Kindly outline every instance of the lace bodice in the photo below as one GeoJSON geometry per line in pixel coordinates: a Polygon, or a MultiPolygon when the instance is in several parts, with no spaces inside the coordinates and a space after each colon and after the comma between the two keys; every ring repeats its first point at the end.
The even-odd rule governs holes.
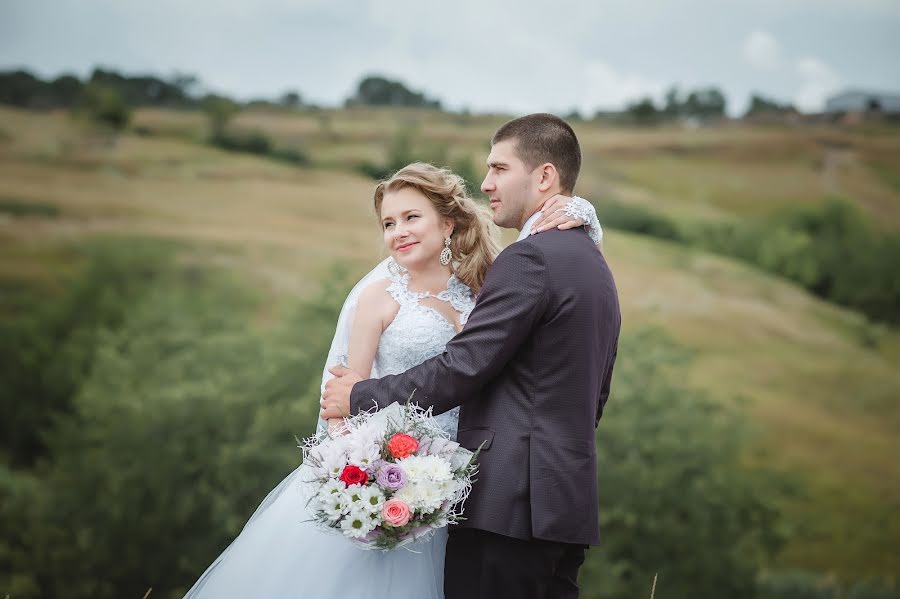
{"type": "MultiPolygon", "coordinates": [[[[373,366],[372,377],[377,378],[392,374],[399,374],[443,352],[446,345],[456,334],[455,326],[435,308],[421,303],[424,298],[429,297],[448,302],[460,315],[460,323],[464,325],[475,304],[475,298],[471,290],[454,275],[449,278],[447,289],[435,295],[425,292],[414,292],[409,289],[409,275],[405,273],[392,277],[386,290],[400,306],[396,316],[381,335],[373,366]]],[[[455,439],[458,422],[459,407],[434,417],[440,426],[455,439]]]]}

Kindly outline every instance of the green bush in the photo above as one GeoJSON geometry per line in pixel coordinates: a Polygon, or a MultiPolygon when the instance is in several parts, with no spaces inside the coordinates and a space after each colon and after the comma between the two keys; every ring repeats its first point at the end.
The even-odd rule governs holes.
{"type": "Polygon", "coordinates": [[[658,213],[638,205],[627,204],[610,200],[604,200],[596,205],[598,217],[602,226],[670,240],[681,240],[682,236],[677,225],[670,219],[658,213]]]}
{"type": "Polygon", "coordinates": [[[39,477],[31,487],[16,480],[0,485],[4,507],[0,514],[6,545],[0,545],[0,564],[16,566],[0,578],[1,589],[17,589],[18,597],[73,598],[140,597],[152,586],[156,597],[180,597],[240,529],[268,491],[301,461],[295,438],[313,432],[318,412],[318,387],[325,354],[345,289],[326,289],[321,297],[279,317],[276,330],[256,330],[250,326],[260,308],[258,298],[214,272],[181,267],[126,305],[128,311],[120,326],[106,328],[89,339],[94,356],[91,368],[83,370],[69,414],[56,419],[48,440],[48,455],[39,477]]]}
{"type": "Polygon", "coordinates": [[[378,181],[386,179],[403,167],[413,162],[427,160],[422,156],[416,156],[413,147],[412,132],[408,127],[400,131],[394,136],[388,148],[386,160],[382,163],[377,163],[369,161],[365,161],[356,165],[356,170],[365,176],[378,181]]]}
{"type": "Polygon", "coordinates": [[[54,204],[45,202],[23,201],[5,197],[0,199],[0,214],[7,214],[16,217],[38,217],[51,218],[59,216],[60,212],[59,207],[54,204]]]}
{"type": "Polygon", "coordinates": [[[788,208],[763,223],[723,223],[695,225],[687,230],[686,239],[689,243],[711,251],[736,257],[796,282],[817,295],[834,302],[858,310],[869,317],[885,322],[900,323],[900,277],[896,277],[896,264],[900,263],[900,235],[876,231],[855,206],[846,200],[833,198],[819,205],[788,208]]]}
{"type": "Polygon", "coordinates": [[[227,151],[240,152],[261,155],[266,155],[272,150],[272,144],[269,138],[260,132],[255,132],[242,134],[223,132],[211,138],[211,143],[216,146],[227,151]]]}
{"type": "Polygon", "coordinates": [[[764,270],[794,281],[820,297],[857,310],[871,319],[894,324],[900,323],[900,277],[896,277],[896,264],[900,263],[900,234],[877,231],[854,204],[840,198],[832,198],[820,204],[790,207],[763,221],[676,223],[667,217],[646,208],[607,200],[597,205],[598,217],[604,226],[682,243],[743,260],[764,270]]]}
{"type": "Polygon", "coordinates": [[[92,82],[84,86],[80,102],[80,109],[94,122],[117,131],[126,129],[131,117],[131,110],[123,94],[116,88],[96,82],[92,82]]]}
{"type": "Polygon", "coordinates": [[[841,584],[833,578],[800,571],[791,571],[787,572],[769,572],[760,577],[758,599],[900,599],[900,590],[894,585],[883,581],[867,580],[858,581],[847,586],[841,584]]]}
{"type": "Polygon", "coordinates": [[[228,124],[232,119],[240,110],[240,106],[229,98],[212,94],[203,98],[201,102],[201,106],[208,119],[209,123],[210,138],[214,140],[224,135],[228,124]]]}
{"type": "Polygon", "coordinates": [[[120,327],[136,301],[165,277],[169,269],[172,246],[147,241],[110,239],[83,246],[75,250],[84,266],[77,274],[67,279],[58,297],[33,297],[29,310],[20,310],[15,319],[0,320],[0,401],[2,450],[10,463],[21,466],[32,464],[45,453],[47,428],[56,417],[68,413],[82,380],[91,371],[97,354],[97,336],[120,327]]]}
{"type": "Polygon", "coordinates": [[[683,384],[680,374],[691,356],[656,330],[645,330],[623,337],[612,385],[612,393],[598,429],[598,480],[600,492],[601,545],[589,552],[580,582],[586,599],[648,597],[654,577],[658,575],[656,597],[754,597],[757,574],[783,542],[776,505],[783,479],[742,466],[752,438],[739,410],[716,403],[683,384]]]}
{"type": "Polygon", "coordinates": [[[258,155],[294,165],[302,166],[310,164],[310,157],[301,149],[297,148],[275,147],[271,139],[261,132],[256,131],[248,133],[241,133],[224,131],[210,139],[210,143],[215,146],[228,151],[246,153],[258,155]]]}

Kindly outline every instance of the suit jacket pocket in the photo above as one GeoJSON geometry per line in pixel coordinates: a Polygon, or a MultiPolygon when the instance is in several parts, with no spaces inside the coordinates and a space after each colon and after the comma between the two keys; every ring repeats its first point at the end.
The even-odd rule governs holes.
{"type": "Polygon", "coordinates": [[[533,438],[531,454],[533,468],[531,477],[538,479],[560,475],[560,473],[576,473],[593,472],[595,465],[595,460],[594,456],[596,451],[593,439],[587,439],[560,436],[540,442],[535,445],[533,438]]]}
{"type": "Polygon", "coordinates": [[[482,451],[490,448],[494,435],[494,430],[484,427],[471,428],[461,429],[457,431],[457,442],[463,447],[473,451],[477,449],[481,446],[482,451]]]}

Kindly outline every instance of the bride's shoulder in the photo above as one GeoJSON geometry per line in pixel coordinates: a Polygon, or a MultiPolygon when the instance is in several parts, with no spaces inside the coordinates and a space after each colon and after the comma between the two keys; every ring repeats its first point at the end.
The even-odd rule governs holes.
{"type": "Polygon", "coordinates": [[[389,294],[388,289],[392,284],[392,280],[389,276],[371,282],[361,290],[359,297],[359,304],[370,308],[377,307],[387,307],[391,305],[392,301],[391,295],[389,294]]]}

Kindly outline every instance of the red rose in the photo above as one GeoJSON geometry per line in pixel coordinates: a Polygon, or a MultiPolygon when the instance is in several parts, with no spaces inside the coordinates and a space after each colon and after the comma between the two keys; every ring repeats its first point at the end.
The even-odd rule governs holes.
{"type": "Polygon", "coordinates": [[[356,484],[363,485],[367,485],[369,476],[365,471],[354,465],[348,465],[343,468],[339,478],[348,486],[356,484]]]}
{"type": "Polygon", "coordinates": [[[387,444],[388,449],[393,457],[396,459],[406,458],[412,454],[418,449],[419,443],[415,438],[409,435],[401,433],[397,433],[391,437],[387,444]]]}

